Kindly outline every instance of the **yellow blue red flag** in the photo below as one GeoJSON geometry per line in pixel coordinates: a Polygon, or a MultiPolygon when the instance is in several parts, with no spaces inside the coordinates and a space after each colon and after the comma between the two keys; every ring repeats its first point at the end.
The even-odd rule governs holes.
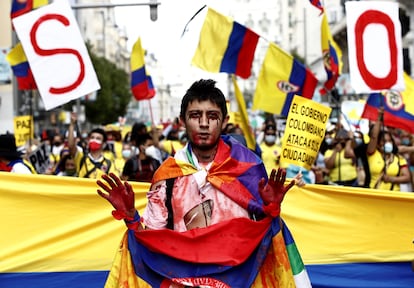
{"type": "Polygon", "coordinates": [[[405,90],[401,92],[392,90],[385,90],[379,93],[374,93],[370,94],[366,102],[361,118],[365,118],[374,121],[378,120],[378,111],[380,107],[384,107],[383,125],[402,129],[414,134],[414,81],[405,71],[403,75],[405,84],[405,90]]]}
{"type": "Polygon", "coordinates": [[[317,80],[313,73],[301,63],[273,43],[269,43],[268,49],[260,71],[253,100],[252,110],[262,110],[274,114],[286,116],[288,115],[290,105],[295,94],[311,99],[312,98],[317,84],[317,80]]]}
{"type": "Polygon", "coordinates": [[[327,79],[320,90],[321,95],[324,95],[333,89],[342,70],[342,51],[334,40],[331,33],[326,14],[324,12],[322,16],[321,27],[321,44],[323,61],[324,65],[327,75],[327,79]]]}
{"type": "Polygon", "coordinates": [[[133,47],[131,55],[131,90],[136,100],[144,100],[153,98],[155,95],[155,91],[151,76],[146,71],[144,58],[145,54],[141,44],[141,38],[138,38],[133,47]]]}
{"type": "MultiPolygon", "coordinates": [[[[0,203],[5,209],[0,209],[0,231],[4,232],[0,240],[0,287],[51,288],[65,288],[69,287],[84,288],[121,287],[152,287],[136,276],[127,245],[118,245],[126,229],[123,223],[114,220],[110,212],[113,207],[96,194],[97,186],[95,180],[45,175],[31,175],[0,172],[0,203]],[[116,270],[130,273],[116,273],[116,270]],[[129,266],[130,270],[120,269],[129,266]]],[[[286,195],[282,205],[282,218],[289,227],[296,244],[290,245],[289,235],[283,233],[283,226],[273,242],[277,255],[268,264],[278,267],[292,265],[293,275],[304,263],[313,287],[327,287],[336,288],[351,287],[412,288],[414,281],[411,263],[414,258],[413,240],[414,230],[412,223],[414,216],[414,193],[336,186],[334,190],[330,185],[307,185],[303,187],[293,186],[286,195]],[[292,262],[289,250],[298,248],[302,261],[292,262]],[[286,255],[283,246],[288,250],[286,255]]],[[[146,193],[149,188],[149,183],[130,182],[135,192],[136,206],[141,214],[146,204],[146,193]]],[[[260,287],[296,287],[283,284],[290,279],[285,272],[286,277],[281,282],[274,274],[265,279],[270,281],[260,287]]],[[[296,286],[302,287],[298,277],[294,277],[296,286]]],[[[246,284],[236,287],[250,287],[246,284]]],[[[247,225],[249,230],[256,229],[247,225]]],[[[215,249],[215,255],[221,249],[215,249]]]]}
{"type": "Polygon", "coordinates": [[[28,90],[37,89],[36,83],[33,76],[29,63],[27,59],[22,45],[19,43],[14,47],[10,51],[6,56],[6,59],[9,63],[17,80],[18,88],[21,90],[28,90]]]}
{"type": "Polygon", "coordinates": [[[192,64],[206,71],[215,73],[224,72],[236,75],[247,79],[250,75],[255,52],[259,38],[259,35],[235,21],[221,14],[210,8],[209,8],[201,30],[198,46],[192,60],[192,64]]]}
{"type": "Polygon", "coordinates": [[[26,13],[32,10],[48,4],[49,0],[13,0],[12,2],[10,15],[11,19],[26,13]]]}

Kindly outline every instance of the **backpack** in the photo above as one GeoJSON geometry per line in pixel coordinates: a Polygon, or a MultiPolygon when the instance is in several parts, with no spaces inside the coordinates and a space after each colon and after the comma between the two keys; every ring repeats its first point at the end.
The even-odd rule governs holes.
{"type": "MultiPolygon", "coordinates": [[[[86,167],[87,173],[82,177],[85,178],[89,178],[89,177],[92,173],[96,171],[96,169],[101,169],[105,161],[107,168],[109,169],[107,170],[109,173],[111,166],[111,161],[105,158],[100,162],[95,162],[91,160],[90,160],[94,165],[94,166],[91,170],[87,170],[87,165],[86,167]]],[[[81,170],[85,163],[87,158],[89,158],[88,155],[84,155],[81,160],[78,173],[81,170]]]]}

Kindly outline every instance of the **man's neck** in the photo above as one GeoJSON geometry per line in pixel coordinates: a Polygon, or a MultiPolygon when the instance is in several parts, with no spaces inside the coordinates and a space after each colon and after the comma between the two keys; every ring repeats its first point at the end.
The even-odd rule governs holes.
{"type": "Polygon", "coordinates": [[[209,163],[213,161],[217,151],[217,147],[216,145],[213,149],[207,150],[201,150],[194,148],[193,147],[193,151],[199,163],[209,163]]]}

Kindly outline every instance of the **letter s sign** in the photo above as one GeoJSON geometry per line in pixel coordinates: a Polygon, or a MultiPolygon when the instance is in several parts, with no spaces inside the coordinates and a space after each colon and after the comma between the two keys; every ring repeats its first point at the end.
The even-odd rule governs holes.
{"type": "Polygon", "coordinates": [[[43,22],[53,20],[57,20],[67,27],[69,24],[69,20],[65,17],[61,15],[55,14],[48,14],[39,18],[34,24],[30,32],[30,39],[34,50],[38,55],[43,56],[49,56],[61,53],[74,54],[79,62],[80,68],[79,74],[75,82],[65,87],[57,88],[51,87],[49,90],[50,93],[55,94],[61,94],[69,92],[78,87],[83,80],[85,76],[85,65],[81,55],[77,50],[66,48],[47,49],[43,49],[38,45],[36,37],[36,33],[39,27],[43,22]]]}
{"type": "Polygon", "coordinates": [[[37,85],[39,93],[47,110],[57,107],[77,98],[85,96],[98,90],[100,86],[83,38],[81,34],[72,10],[68,1],[60,0],[51,3],[17,17],[13,18],[13,24],[22,45],[37,85]]]}

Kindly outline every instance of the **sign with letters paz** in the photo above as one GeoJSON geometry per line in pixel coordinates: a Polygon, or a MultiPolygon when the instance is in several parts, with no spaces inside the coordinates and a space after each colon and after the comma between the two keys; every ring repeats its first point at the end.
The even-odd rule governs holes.
{"type": "Polygon", "coordinates": [[[27,141],[33,139],[34,132],[33,117],[29,115],[24,115],[26,116],[20,116],[14,117],[14,133],[16,141],[16,146],[21,146],[25,145],[27,141]]]}
{"type": "Polygon", "coordinates": [[[293,164],[309,170],[315,161],[321,144],[325,136],[326,126],[332,109],[329,107],[300,96],[294,96],[292,103],[290,107],[288,117],[286,123],[286,127],[282,142],[282,149],[280,161],[282,167],[289,166],[286,164],[293,164]]]}
{"type": "Polygon", "coordinates": [[[32,165],[39,174],[44,174],[49,166],[50,158],[49,159],[50,152],[46,144],[47,143],[43,143],[28,155],[28,159],[32,165]]]}

